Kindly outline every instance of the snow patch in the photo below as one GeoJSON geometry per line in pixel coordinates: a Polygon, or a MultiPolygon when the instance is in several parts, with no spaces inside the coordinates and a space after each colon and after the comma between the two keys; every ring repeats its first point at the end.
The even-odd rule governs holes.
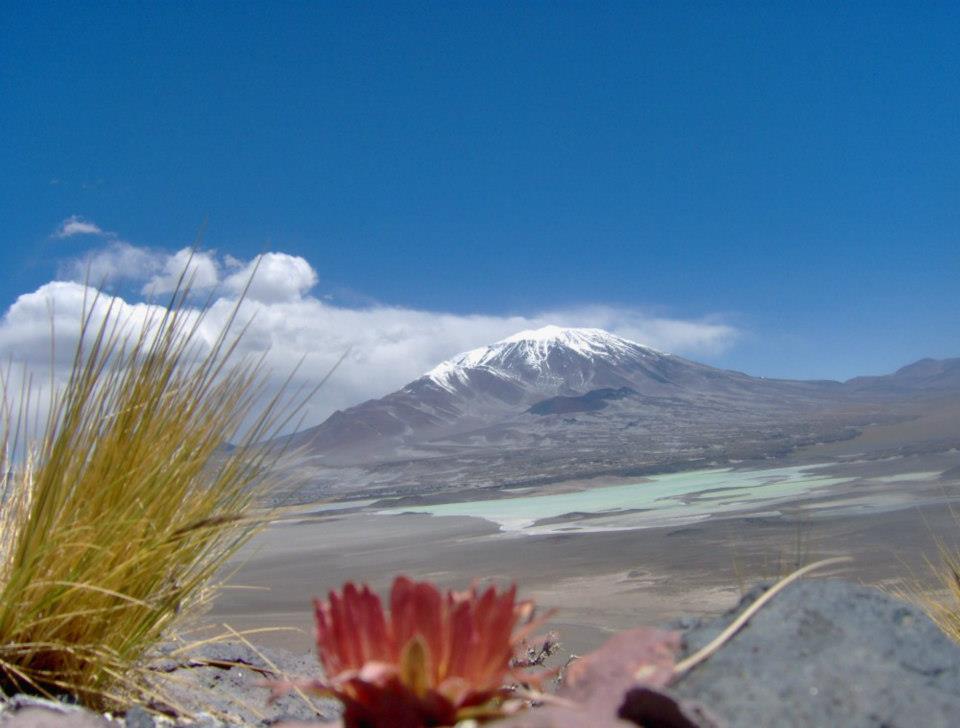
{"type": "Polygon", "coordinates": [[[549,378],[549,358],[552,353],[559,350],[593,360],[602,359],[615,362],[625,357],[640,357],[644,358],[662,355],[654,349],[622,338],[600,329],[592,328],[567,328],[551,325],[535,330],[521,331],[490,346],[477,348],[460,354],[430,370],[425,376],[447,391],[454,392],[457,386],[466,382],[467,370],[483,368],[499,376],[513,379],[512,373],[522,368],[549,378]]]}

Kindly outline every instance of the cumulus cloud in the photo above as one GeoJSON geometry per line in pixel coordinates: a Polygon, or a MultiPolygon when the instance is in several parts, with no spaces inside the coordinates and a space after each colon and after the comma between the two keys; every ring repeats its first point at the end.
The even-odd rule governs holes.
{"type": "MultiPolygon", "coordinates": [[[[310,386],[323,378],[346,351],[348,357],[314,400],[306,414],[305,425],[318,424],[331,412],[395,390],[454,354],[499,340],[519,331],[548,325],[599,327],[661,350],[695,357],[720,353],[737,341],[738,329],[717,319],[689,320],[650,315],[642,310],[609,306],[586,306],[521,315],[464,315],[391,306],[343,307],[307,294],[317,275],[304,259],[276,252],[263,255],[258,275],[240,309],[239,323],[250,323],[240,353],[265,356],[265,363],[276,384],[286,377],[297,362],[303,361],[295,383],[310,386]]],[[[84,300],[92,301],[92,291],[76,281],[57,281],[19,297],[0,320],[0,356],[40,368],[50,360],[51,314],[57,341],[57,365],[62,375],[77,341],[77,331],[84,300]]],[[[200,327],[200,341],[212,342],[237,303],[236,292],[246,283],[253,262],[247,262],[227,276],[200,327]]],[[[111,302],[133,326],[145,319],[151,309],[150,304],[102,296],[97,305],[105,307],[111,302]]],[[[181,251],[164,259],[151,280],[169,282],[166,263],[177,256],[185,264],[187,255],[181,251]]],[[[197,275],[213,276],[215,268],[198,269],[197,275]]]]}
{"type": "Polygon", "coordinates": [[[54,337],[53,357],[56,368],[69,366],[78,343],[81,319],[85,312],[89,312],[94,329],[111,307],[130,330],[134,331],[144,323],[154,306],[141,302],[129,303],[119,298],[97,293],[96,289],[75,282],[53,281],[42,286],[35,291],[19,296],[7,310],[0,322],[0,351],[9,361],[26,364],[33,369],[48,366],[51,361],[51,333],[54,337]]]}
{"type": "Polygon", "coordinates": [[[172,254],[139,246],[115,238],[81,256],[64,262],[58,272],[58,278],[79,283],[88,283],[98,286],[128,283],[143,284],[139,290],[142,295],[153,296],[172,292],[185,269],[189,267],[186,278],[190,279],[194,290],[211,289],[220,283],[220,266],[213,251],[203,251],[184,248],[172,254]]]}
{"type": "Polygon", "coordinates": [[[227,296],[238,296],[246,290],[246,298],[265,303],[278,303],[299,300],[317,284],[317,273],[304,258],[280,252],[267,252],[246,262],[228,254],[218,257],[215,251],[184,248],[172,254],[135,245],[113,237],[104,245],[60,266],[59,278],[76,282],[113,285],[128,282],[141,284],[140,295],[154,296],[172,292],[186,269],[193,290],[209,290],[217,287],[227,296]]]}
{"type": "Polygon", "coordinates": [[[146,295],[156,295],[174,292],[182,277],[195,290],[209,289],[217,285],[219,280],[219,269],[213,252],[194,251],[189,248],[183,248],[174,254],[167,256],[154,255],[151,260],[155,267],[160,268],[161,272],[153,275],[140,292],[146,295]]]}
{"type": "Polygon", "coordinates": [[[231,256],[227,256],[226,264],[238,269],[224,280],[226,290],[237,295],[245,289],[247,298],[265,303],[276,303],[297,300],[317,283],[317,275],[313,268],[304,258],[277,252],[270,252],[258,256],[245,265],[231,256]]]}
{"type": "Polygon", "coordinates": [[[89,282],[96,285],[132,280],[136,281],[148,279],[162,270],[164,256],[119,240],[111,240],[105,246],[88,252],[82,256],[65,262],[60,268],[59,277],[77,282],[89,282]]]}
{"type": "Polygon", "coordinates": [[[57,238],[68,238],[77,235],[102,235],[106,234],[98,225],[91,221],[86,220],[77,215],[73,215],[64,220],[53,234],[57,238]]]}

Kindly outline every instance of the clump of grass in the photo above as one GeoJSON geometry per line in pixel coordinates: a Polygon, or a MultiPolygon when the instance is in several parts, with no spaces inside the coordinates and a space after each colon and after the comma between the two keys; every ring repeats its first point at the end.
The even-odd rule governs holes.
{"type": "Polygon", "coordinates": [[[933,592],[915,589],[918,596],[916,599],[942,631],[960,644],[960,554],[941,543],[939,547],[940,563],[931,567],[934,574],[941,584],[943,588],[933,592]]]}
{"type": "Polygon", "coordinates": [[[9,370],[3,378],[4,412],[0,442],[3,447],[0,516],[0,685],[2,689],[73,695],[89,706],[100,709],[151,699],[142,660],[176,622],[203,602],[212,576],[258,527],[249,512],[274,452],[268,447],[250,447],[275,433],[292,411],[276,398],[266,401],[260,360],[243,359],[237,354],[236,310],[213,341],[202,339],[203,312],[185,306],[190,284],[183,279],[167,307],[153,307],[139,323],[124,318],[114,303],[94,294],[84,304],[79,341],[67,382],[54,393],[47,417],[39,428],[28,422],[32,386],[27,375],[17,387],[20,405],[12,408],[9,370]]]}

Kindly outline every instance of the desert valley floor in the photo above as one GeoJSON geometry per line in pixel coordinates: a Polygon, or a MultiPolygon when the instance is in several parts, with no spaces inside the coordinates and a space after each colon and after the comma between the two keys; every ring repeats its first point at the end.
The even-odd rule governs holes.
{"type": "MultiPolygon", "coordinates": [[[[508,494],[520,500],[524,517],[514,521],[489,515],[510,512],[510,497],[472,507],[473,495],[416,510],[367,500],[307,505],[288,510],[237,557],[226,589],[203,620],[243,630],[278,626],[279,631],[255,633],[253,641],[307,652],[311,647],[311,599],[349,580],[364,581],[382,592],[399,573],[461,587],[473,580],[517,581],[522,594],[559,611],[552,623],[566,653],[579,653],[597,645],[611,631],[641,624],[662,624],[679,617],[718,612],[732,605],[749,583],[783,575],[800,563],[837,555],[851,555],[855,561],[833,573],[898,591],[937,588],[927,561],[937,562],[938,544],[960,544],[960,400],[949,398],[916,411],[910,421],[866,427],[856,439],[804,448],[776,461],[735,464],[692,475],[690,491],[649,499],[645,506],[602,513],[556,512],[556,497],[592,491],[608,498],[659,484],[653,479],[575,482],[508,494]],[[528,518],[536,498],[545,505],[543,519],[528,518]],[[751,492],[753,488],[767,489],[762,498],[751,492]],[[486,518],[467,515],[473,509],[486,518]]],[[[573,503],[590,502],[577,495],[573,503]]]]}

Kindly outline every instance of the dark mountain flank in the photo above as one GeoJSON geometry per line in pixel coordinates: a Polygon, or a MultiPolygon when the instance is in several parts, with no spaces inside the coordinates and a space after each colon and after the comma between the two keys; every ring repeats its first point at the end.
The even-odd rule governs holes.
{"type": "Polygon", "coordinates": [[[547,399],[540,402],[529,408],[528,412],[539,415],[559,414],[577,412],[594,412],[605,408],[610,401],[622,399],[629,396],[637,395],[637,392],[629,387],[622,387],[617,389],[609,388],[596,389],[579,396],[560,396],[547,399]]]}

